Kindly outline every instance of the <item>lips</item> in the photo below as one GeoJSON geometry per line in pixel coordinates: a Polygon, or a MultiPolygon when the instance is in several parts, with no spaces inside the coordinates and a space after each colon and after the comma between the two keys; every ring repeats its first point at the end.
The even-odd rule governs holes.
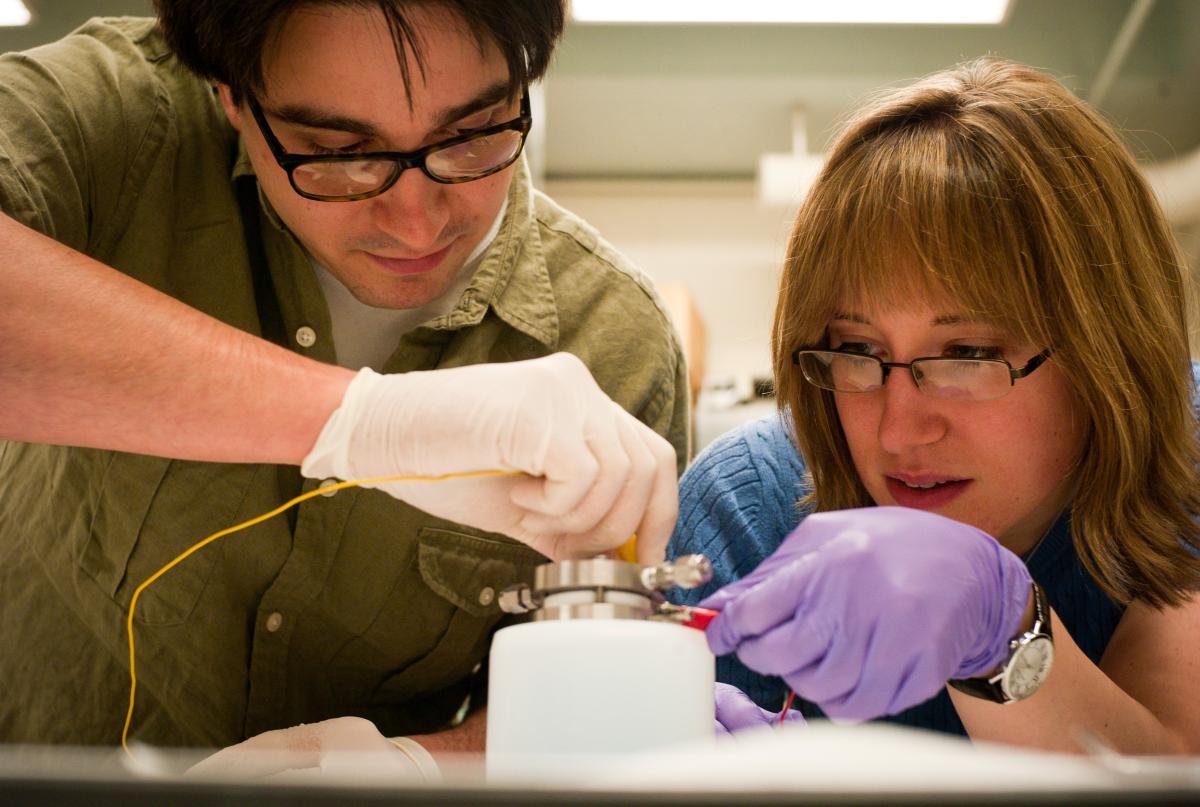
{"type": "Polygon", "coordinates": [[[884,476],[887,490],[897,504],[917,509],[932,510],[946,506],[963,494],[972,483],[972,479],[965,479],[929,474],[897,474],[884,476]]]}
{"type": "Polygon", "coordinates": [[[415,275],[422,274],[432,271],[440,266],[450,250],[452,243],[435,252],[422,256],[411,258],[396,258],[378,255],[370,252],[366,253],[377,266],[392,274],[399,275],[415,275]]]}

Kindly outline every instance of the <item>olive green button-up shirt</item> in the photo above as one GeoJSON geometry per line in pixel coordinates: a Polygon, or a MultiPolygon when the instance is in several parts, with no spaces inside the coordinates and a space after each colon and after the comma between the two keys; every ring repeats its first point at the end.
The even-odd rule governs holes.
{"type": "MultiPolygon", "coordinates": [[[[140,596],[135,621],[139,691],[131,736],[151,743],[223,746],[269,729],[341,715],[365,715],[389,736],[444,728],[458,710],[501,618],[495,593],[523,578],[544,558],[512,540],[439,520],[377,491],[351,489],[309,500],[285,515],[213,543],[165,575],[140,596]]],[[[150,19],[95,20],[59,43],[0,58],[0,208],[44,233],[241,329],[274,336],[302,354],[332,363],[336,358],[327,306],[304,250],[259,197],[254,177],[211,89],[175,63],[150,19]],[[238,203],[242,183],[250,183],[251,208],[238,203]],[[265,270],[255,259],[253,230],[258,229],[265,270]],[[257,226],[244,227],[242,209],[257,217],[257,226]]],[[[318,484],[284,467],[202,463],[75,448],[0,442],[0,741],[116,744],[127,704],[128,669],[125,619],[134,588],[183,550],[211,533],[253,517],[318,484]]],[[[514,178],[503,223],[456,308],[403,337],[384,369],[391,373],[538,357],[562,349],[580,356],[609,395],[676,445],[681,469],[687,454],[686,376],[676,335],[648,281],[585,224],[534,190],[522,170],[514,178]]]]}

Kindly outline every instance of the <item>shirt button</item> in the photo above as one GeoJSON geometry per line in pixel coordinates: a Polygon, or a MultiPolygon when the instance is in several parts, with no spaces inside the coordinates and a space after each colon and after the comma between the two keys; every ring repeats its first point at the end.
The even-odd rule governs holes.
{"type": "Polygon", "coordinates": [[[266,629],[272,633],[278,631],[282,624],[283,620],[282,614],[278,612],[273,612],[268,617],[266,621],[266,629]]]}
{"type": "Polygon", "coordinates": [[[484,587],[480,592],[478,598],[479,603],[484,606],[489,606],[494,601],[495,595],[494,589],[490,587],[484,587]]]}
{"type": "MultiPolygon", "coordinates": [[[[321,481],[318,487],[322,488],[338,484],[341,480],[334,478],[328,478],[321,481]]],[[[320,495],[324,497],[330,497],[334,496],[338,493],[337,489],[323,491],[320,495]]]]}
{"type": "Polygon", "coordinates": [[[317,336],[315,330],[308,326],[302,326],[296,332],[295,337],[296,341],[301,347],[308,348],[313,346],[317,340],[317,336]]]}

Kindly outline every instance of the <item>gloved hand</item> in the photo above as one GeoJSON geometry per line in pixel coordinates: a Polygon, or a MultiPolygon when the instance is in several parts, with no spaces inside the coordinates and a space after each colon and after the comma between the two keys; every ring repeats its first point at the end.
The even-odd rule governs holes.
{"type": "Polygon", "coordinates": [[[433,515],[518,539],[552,559],[592,556],[622,546],[636,531],[640,562],[660,562],[677,515],[676,456],[669,442],[620,408],[601,390],[579,358],[561,353],[533,360],[383,376],[365,368],[354,379],[301,466],[306,477],[349,480],[398,475],[432,476],[469,471],[515,470],[530,476],[382,484],[379,488],[433,515]]]}
{"type": "Polygon", "coordinates": [[[900,507],[875,507],[810,515],[752,574],[718,591],[700,605],[722,611],[706,629],[710,647],[716,656],[735,651],[745,665],[763,674],[782,676],[798,695],[819,705],[829,716],[860,721],[898,712],[933,697],[949,679],[973,677],[988,673],[1007,657],[1008,644],[1017,632],[1031,595],[1031,579],[1021,560],[980,529],[933,514],[900,507]]]}
{"type": "MultiPolygon", "coordinates": [[[[778,725],[779,715],[761,708],[750,697],[734,686],[718,682],[715,686],[715,731],[718,735],[735,733],[746,729],[778,725]]],[[[788,724],[804,724],[805,720],[798,710],[789,710],[783,721],[788,724]]]]}
{"type": "Polygon", "coordinates": [[[384,737],[370,721],[355,717],[342,717],[259,734],[241,743],[222,749],[193,766],[186,772],[187,776],[228,779],[270,779],[276,781],[303,781],[311,779],[343,779],[361,783],[364,778],[383,782],[437,780],[441,778],[436,764],[428,753],[410,738],[400,738],[403,748],[384,737]]]}

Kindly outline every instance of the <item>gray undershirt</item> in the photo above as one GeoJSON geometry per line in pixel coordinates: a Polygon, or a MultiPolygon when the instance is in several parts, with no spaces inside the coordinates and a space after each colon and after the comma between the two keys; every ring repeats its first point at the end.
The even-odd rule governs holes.
{"type": "Polygon", "coordinates": [[[366,366],[379,371],[395,350],[401,337],[422,324],[452,311],[471,282],[485,252],[497,235],[507,207],[507,198],[489,230],[472,251],[451,284],[443,294],[419,307],[410,309],[392,309],[369,306],[361,302],[330,272],[309,254],[309,260],[315,271],[329,308],[333,332],[333,341],[339,366],[355,370],[366,366]]]}

